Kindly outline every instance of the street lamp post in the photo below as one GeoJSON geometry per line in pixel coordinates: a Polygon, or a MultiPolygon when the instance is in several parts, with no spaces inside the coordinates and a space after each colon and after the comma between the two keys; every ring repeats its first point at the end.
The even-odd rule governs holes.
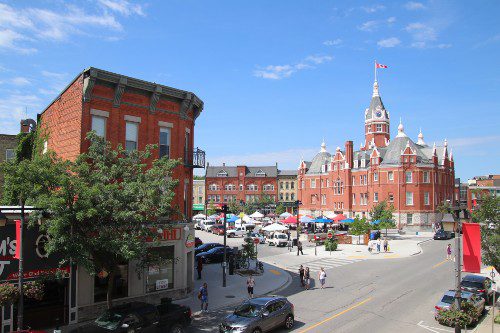
{"type": "Polygon", "coordinates": [[[301,201],[300,200],[296,200],[295,203],[297,211],[297,226],[296,230],[297,236],[297,256],[299,256],[299,241],[300,233],[299,235],[300,217],[300,211],[299,207],[301,203],[301,201]]]}
{"type": "Polygon", "coordinates": [[[223,234],[224,240],[223,244],[224,248],[223,257],[223,265],[222,263],[223,269],[223,287],[226,287],[226,277],[227,257],[227,246],[226,248],[227,235],[226,230],[227,232],[227,219],[228,207],[225,203],[224,205],[223,203],[221,212],[222,211],[224,215],[223,234]]]}

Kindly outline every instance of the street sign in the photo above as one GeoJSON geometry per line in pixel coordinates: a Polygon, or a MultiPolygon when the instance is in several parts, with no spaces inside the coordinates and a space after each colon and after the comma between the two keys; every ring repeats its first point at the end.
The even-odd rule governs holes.
{"type": "Polygon", "coordinates": [[[259,244],[259,242],[260,242],[258,238],[256,238],[253,240],[254,244],[259,244]]]}
{"type": "Polygon", "coordinates": [[[328,233],[327,236],[328,239],[332,239],[333,238],[333,234],[332,233],[328,233]]]}

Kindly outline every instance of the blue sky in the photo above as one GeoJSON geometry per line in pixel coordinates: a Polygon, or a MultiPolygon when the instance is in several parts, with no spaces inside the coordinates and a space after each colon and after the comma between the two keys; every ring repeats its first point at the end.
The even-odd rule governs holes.
{"type": "Polygon", "coordinates": [[[425,1],[229,1],[160,1],[90,0],[74,1],[42,0],[38,1],[0,1],[0,133],[15,133],[19,129],[18,120],[27,114],[31,117],[42,110],[79,71],[92,66],[194,92],[205,101],[205,109],[196,124],[195,144],[206,150],[209,163],[261,165],[278,163],[281,169],[296,168],[301,157],[310,160],[319,149],[323,137],[330,152],[350,138],[357,148],[363,139],[363,114],[370,101],[373,79],[373,63],[375,59],[390,67],[379,72],[380,93],[391,116],[393,137],[401,116],[407,134],[416,141],[420,126],[427,142],[442,145],[446,137],[454,153],[457,176],[464,178],[500,171],[500,26],[498,22],[500,2],[494,1],[425,1]]]}

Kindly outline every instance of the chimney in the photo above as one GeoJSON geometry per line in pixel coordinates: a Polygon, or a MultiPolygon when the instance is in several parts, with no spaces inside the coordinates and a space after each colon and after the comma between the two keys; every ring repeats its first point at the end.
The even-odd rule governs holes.
{"type": "Polygon", "coordinates": [[[31,119],[24,119],[20,121],[20,131],[23,133],[28,133],[34,131],[36,128],[36,124],[35,120],[31,119]]]}
{"type": "Polygon", "coordinates": [[[350,169],[354,168],[353,167],[353,141],[346,141],[345,146],[346,157],[346,161],[348,164],[350,169]]]}
{"type": "Polygon", "coordinates": [[[225,162],[224,163],[223,161],[222,166],[225,167],[225,162]]]}

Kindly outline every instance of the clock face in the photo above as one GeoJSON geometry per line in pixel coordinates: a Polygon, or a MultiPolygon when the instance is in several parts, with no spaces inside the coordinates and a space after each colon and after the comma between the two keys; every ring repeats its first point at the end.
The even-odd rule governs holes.
{"type": "Polygon", "coordinates": [[[381,111],[377,111],[376,113],[376,117],[380,117],[379,118],[382,116],[382,112],[381,111]]]}

